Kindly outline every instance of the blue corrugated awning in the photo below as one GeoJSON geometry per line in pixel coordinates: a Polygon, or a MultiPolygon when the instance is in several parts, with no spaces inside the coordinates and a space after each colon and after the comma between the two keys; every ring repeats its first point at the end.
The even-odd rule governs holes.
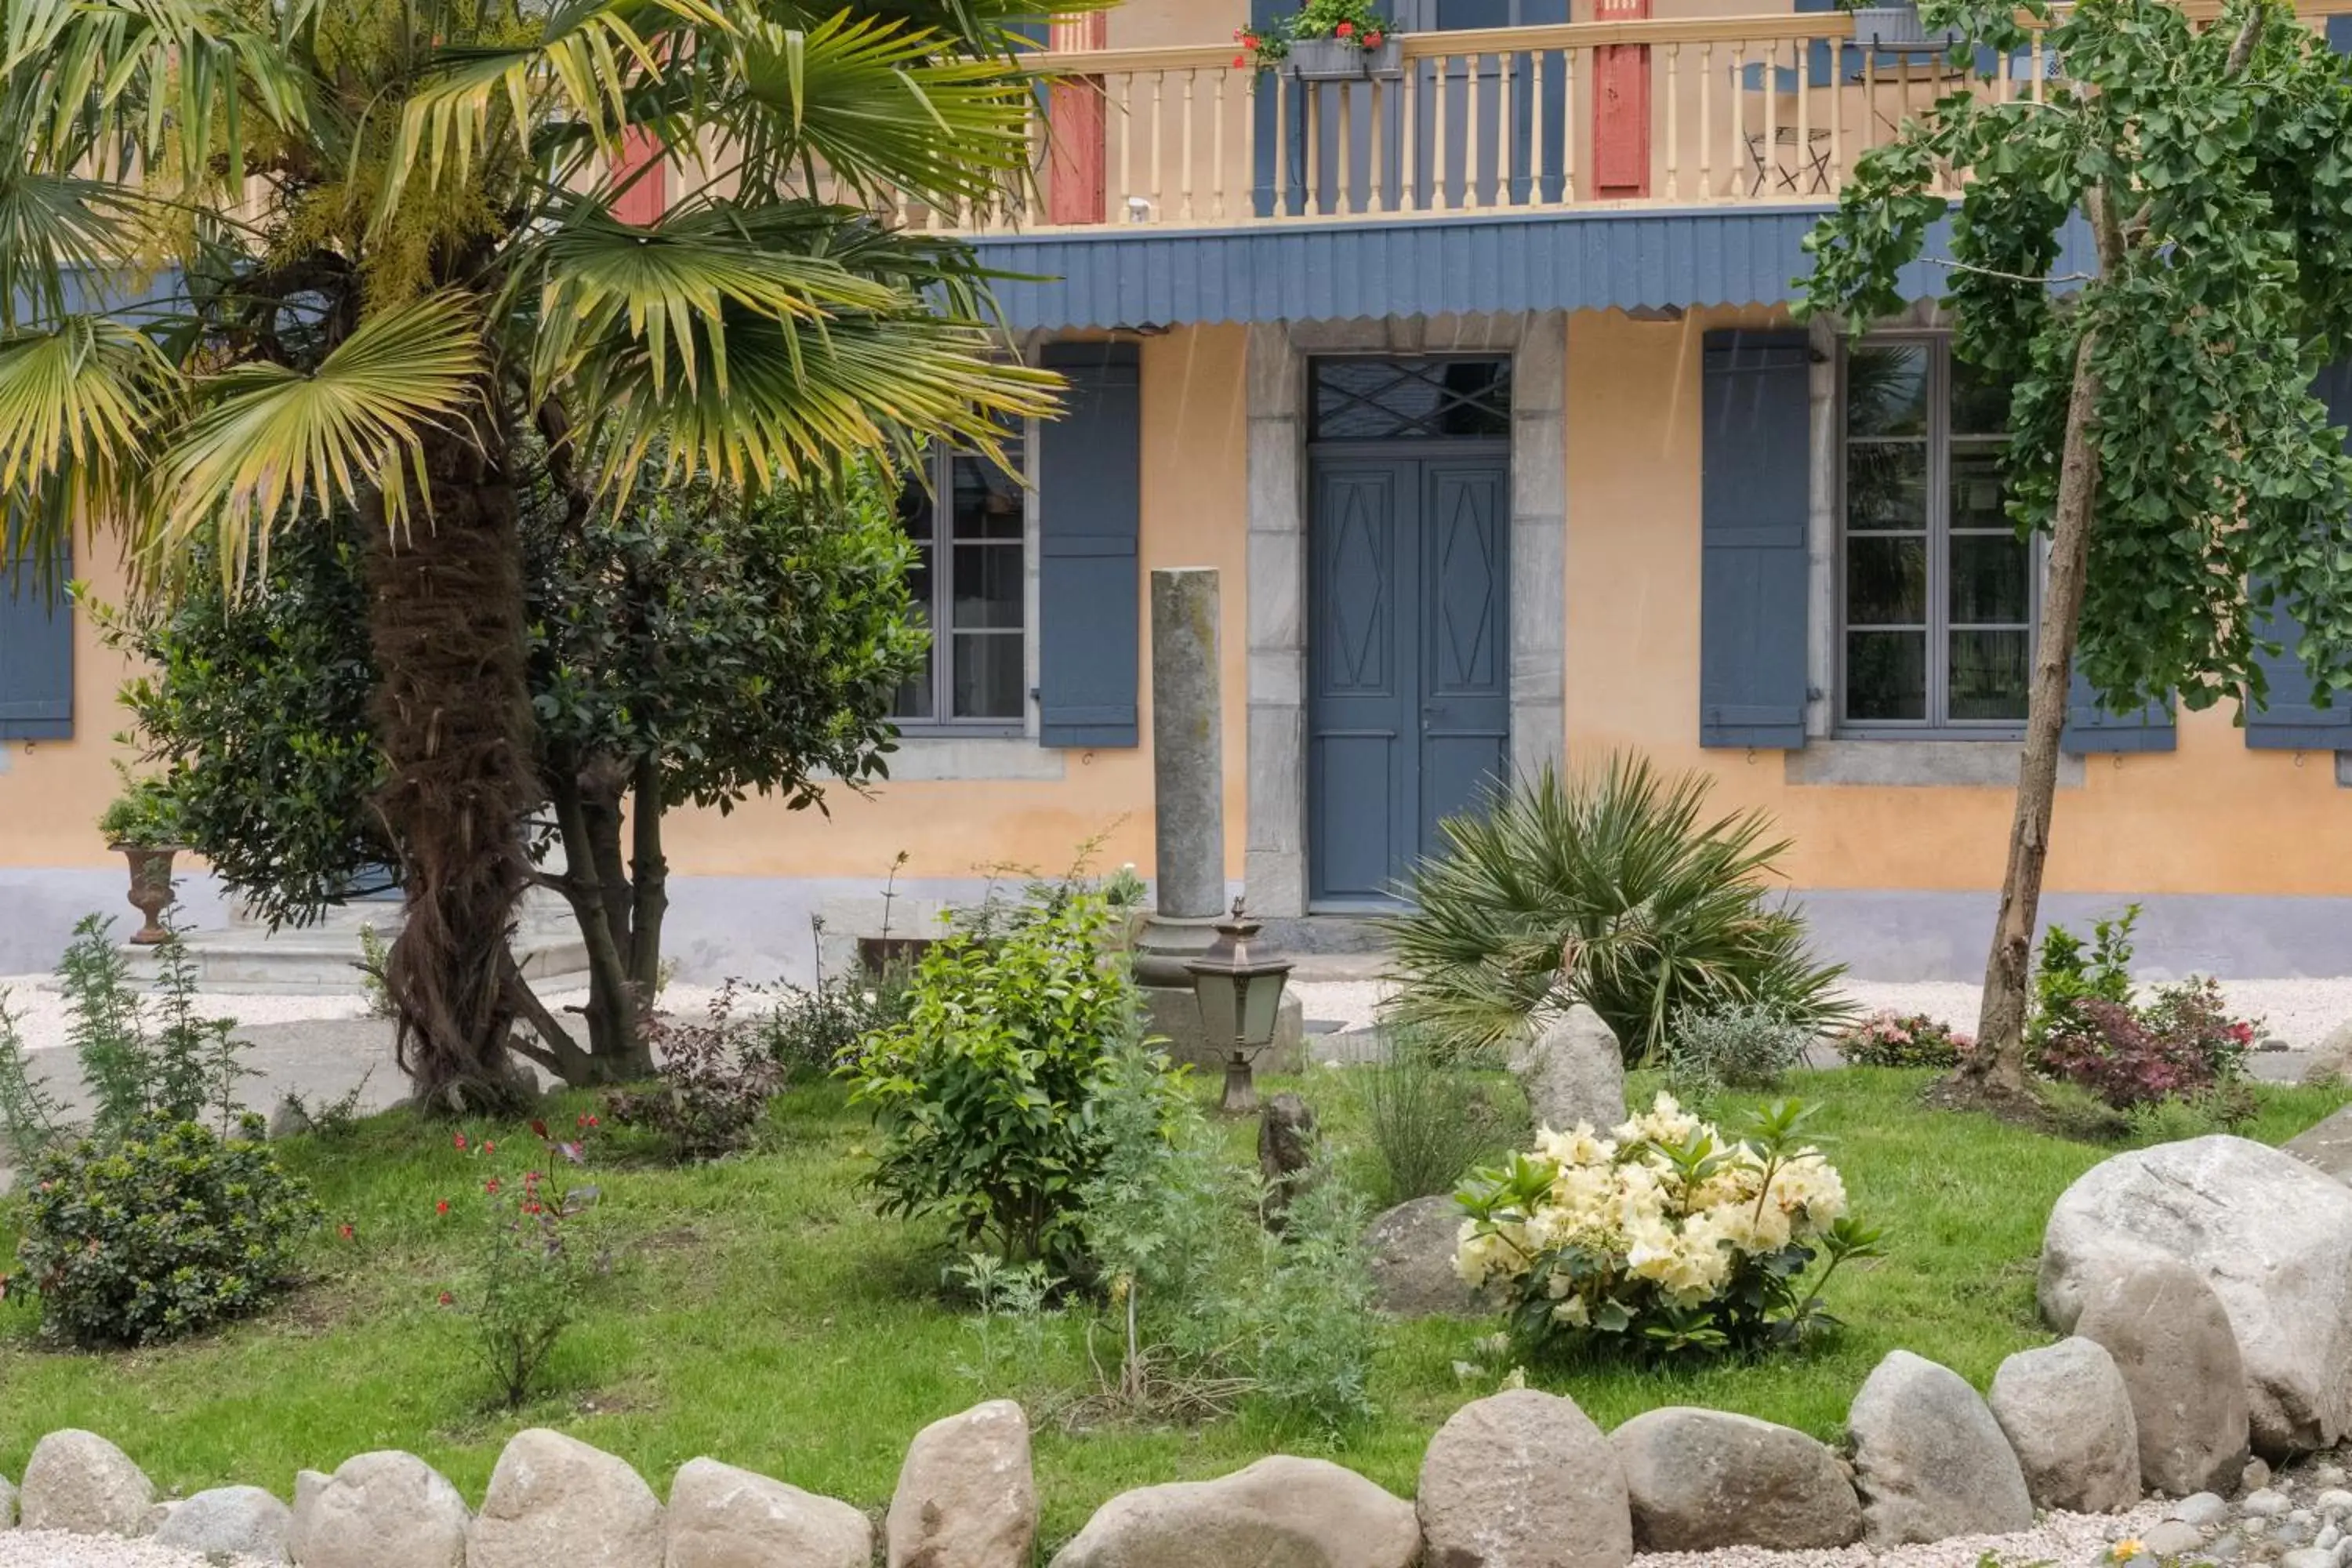
{"type": "MultiPolygon", "coordinates": [[[[1114,229],[982,238],[975,244],[986,266],[1032,279],[999,282],[995,294],[1013,329],[1079,329],[1564,310],[1773,305],[1793,300],[1792,279],[1810,268],[1801,243],[1828,205],[1734,208],[1555,211],[1381,221],[1373,218],[1278,224],[1180,233],[1114,229]]],[[[1943,293],[1946,269],[1928,259],[1906,270],[1906,295],[1926,299],[1943,293]]],[[[2073,235],[2058,272],[2075,270],[2089,249],[2087,232],[2073,235]]],[[[1948,258],[1942,225],[1928,238],[1927,258],[1948,258]]]]}

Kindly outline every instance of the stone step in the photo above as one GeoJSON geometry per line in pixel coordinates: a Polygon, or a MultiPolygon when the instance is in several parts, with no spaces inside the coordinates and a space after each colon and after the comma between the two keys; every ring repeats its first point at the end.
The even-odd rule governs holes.
{"type": "MultiPolygon", "coordinates": [[[[363,989],[359,923],[343,930],[324,926],[283,929],[274,933],[252,926],[184,933],[184,944],[195,971],[198,991],[278,994],[356,994],[363,989]]],[[[517,956],[525,977],[536,982],[586,975],[586,948],[574,931],[532,924],[517,935],[517,956]]],[[[124,946],[136,981],[152,984],[160,974],[153,947],[124,946]]],[[[398,910],[379,931],[388,943],[399,928],[398,910]]]]}

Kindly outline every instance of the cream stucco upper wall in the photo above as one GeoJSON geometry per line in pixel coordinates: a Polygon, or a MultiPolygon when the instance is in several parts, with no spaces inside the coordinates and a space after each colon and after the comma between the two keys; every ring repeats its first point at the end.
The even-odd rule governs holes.
{"type": "MultiPolygon", "coordinates": [[[[1695,315],[1681,323],[1640,323],[1612,313],[1571,317],[1569,352],[1568,734],[1571,755],[1633,746],[1667,767],[1705,769],[1719,778],[1718,804],[1765,807],[1794,844],[1783,868],[1799,887],[1946,889],[1996,887],[2004,867],[2013,795],[2007,788],[1839,787],[1785,784],[1780,753],[1705,751],[1697,745],[1701,337],[1706,326],[1736,324],[1739,317],[1695,315]]],[[[2336,785],[2331,757],[2247,751],[2228,710],[2184,715],[2177,752],[2087,758],[2084,787],[2060,792],[2048,875],[2053,891],[2352,895],[2352,793],[2336,785]]]]}

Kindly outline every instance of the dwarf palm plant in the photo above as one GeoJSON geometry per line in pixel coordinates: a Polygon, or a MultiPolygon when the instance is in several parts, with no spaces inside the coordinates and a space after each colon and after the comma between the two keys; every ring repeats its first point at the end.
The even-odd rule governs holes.
{"type": "MultiPolygon", "coordinates": [[[[151,576],[202,535],[233,577],[278,531],[352,506],[371,522],[370,615],[387,778],[376,804],[401,848],[409,917],[384,968],[405,1067],[425,1096],[452,1104],[502,1096],[516,977],[506,942],[530,868],[520,820],[534,804],[516,482],[525,438],[543,441],[573,521],[625,498],[644,466],[677,483],[708,475],[743,488],[821,481],[856,453],[905,454],[941,436],[994,451],[1003,419],[1049,411],[1053,379],[1000,360],[968,250],[872,219],[882,209],[964,213],[996,201],[1026,167],[1029,87],[1012,56],[1018,0],[0,0],[0,500],[16,522],[0,563],[48,562],[75,528],[120,527],[151,576]],[[653,222],[625,221],[617,198],[665,163],[690,194],[653,222]]],[[[599,898],[594,868],[575,866],[556,886],[576,903],[599,898]]]]}
{"type": "Polygon", "coordinates": [[[1621,755],[1563,778],[1549,770],[1496,795],[1486,809],[1444,823],[1445,849],[1423,862],[1409,878],[1410,911],[1385,921],[1402,988],[1393,1007],[1396,1019],[1455,1049],[1511,1044],[1579,1000],[1591,1006],[1615,1031],[1631,1060],[1647,1060],[1658,1051],[1669,1020],[1680,1010],[1740,1002],[1767,1003],[1800,1024],[1818,1025],[1843,1016],[1832,988],[1843,968],[1818,963],[1807,949],[1801,917],[1774,901],[1768,881],[1786,842],[1770,839],[1769,820],[1755,811],[1709,818],[1705,808],[1711,782],[1697,774],[1663,778],[1645,759],[1621,755]]]}

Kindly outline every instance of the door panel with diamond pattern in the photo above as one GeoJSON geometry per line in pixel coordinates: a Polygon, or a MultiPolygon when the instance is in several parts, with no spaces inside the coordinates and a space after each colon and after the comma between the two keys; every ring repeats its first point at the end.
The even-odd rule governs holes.
{"type": "Polygon", "coordinates": [[[1507,758],[1507,459],[1499,455],[1451,458],[1433,452],[1427,459],[1319,455],[1314,463],[1307,637],[1309,671],[1308,851],[1311,900],[1320,907],[1340,908],[1388,901],[1413,858],[1434,846],[1437,822],[1473,806],[1507,758]]]}

